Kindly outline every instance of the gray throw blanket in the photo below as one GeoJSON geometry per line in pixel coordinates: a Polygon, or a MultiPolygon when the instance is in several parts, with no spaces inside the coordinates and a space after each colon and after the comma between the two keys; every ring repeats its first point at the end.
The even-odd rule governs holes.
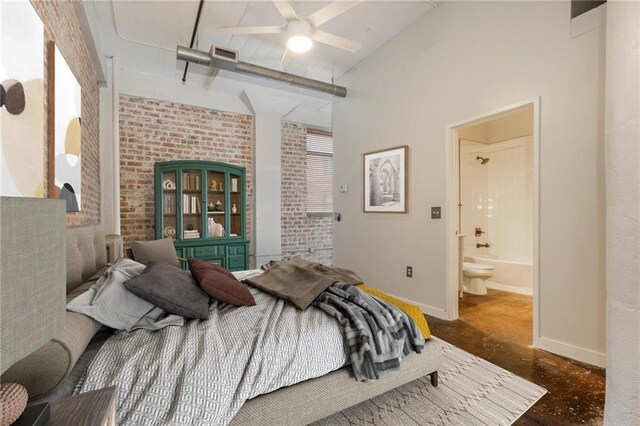
{"type": "Polygon", "coordinates": [[[385,301],[370,295],[349,284],[337,283],[329,287],[314,301],[313,305],[336,319],[342,327],[354,374],[357,381],[366,382],[379,379],[382,373],[398,369],[400,365],[400,360],[412,351],[420,353],[425,342],[421,333],[414,322],[401,310],[385,301]]]}
{"type": "Polygon", "coordinates": [[[319,263],[311,262],[298,257],[285,261],[271,262],[263,266],[265,273],[243,280],[248,284],[276,297],[291,303],[299,309],[304,310],[327,288],[337,282],[352,284],[362,283],[361,279],[352,271],[341,268],[333,268],[319,263]]]}

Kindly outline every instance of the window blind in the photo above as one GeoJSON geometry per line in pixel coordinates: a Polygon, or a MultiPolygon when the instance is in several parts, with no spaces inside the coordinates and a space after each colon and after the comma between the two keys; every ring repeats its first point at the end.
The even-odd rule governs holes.
{"type": "Polygon", "coordinates": [[[333,141],[331,133],[318,131],[309,129],[306,136],[307,150],[307,205],[306,209],[308,214],[325,214],[330,215],[333,210],[333,193],[332,189],[333,185],[333,141]]]}

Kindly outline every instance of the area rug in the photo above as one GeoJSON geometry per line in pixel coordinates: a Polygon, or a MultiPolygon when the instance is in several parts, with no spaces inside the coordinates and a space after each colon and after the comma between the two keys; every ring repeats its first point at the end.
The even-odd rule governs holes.
{"type": "Polygon", "coordinates": [[[525,412],[547,392],[545,389],[478,357],[439,339],[435,338],[442,345],[443,365],[439,373],[439,385],[435,388],[431,386],[429,376],[426,376],[335,414],[316,423],[316,425],[485,425],[510,425],[525,412]]]}

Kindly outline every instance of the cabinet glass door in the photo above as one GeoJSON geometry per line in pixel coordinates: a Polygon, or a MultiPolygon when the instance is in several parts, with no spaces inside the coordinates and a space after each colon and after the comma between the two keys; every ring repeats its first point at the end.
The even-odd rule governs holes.
{"type": "Polygon", "coordinates": [[[226,212],[228,208],[225,197],[225,174],[222,172],[214,172],[208,171],[206,180],[207,188],[206,193],[207,221],[206,220],[207,229],[206,238],[221,238],[226,236],[227,231],[226,216],[226,212]]]}
{"type": "Polygon", "coordinates": [[[184,170],[182,173],[182,228],[182,239],[198,239],[202,237],[202,199],[202,181],[201,183],[202,173],[198,170],[184,170]]]}
{"type": "Polygon", "coordinates": [[[163,229],[162,233],[165,238],[169,237],[175,239],[177,238],[177,214],[176,216],[177,208],[176,181],[176,172],[164,172],[162,175],[162,225],[163,229]]]}
{"type": "Polygon", "coordinates": [[[230,174],[229,184],[230,186],[230,220],[229,237],[242,237],[243,233],[244,213],[242,208],[243,204],[243,188],[241,176],[232,174],[230,174]]]}

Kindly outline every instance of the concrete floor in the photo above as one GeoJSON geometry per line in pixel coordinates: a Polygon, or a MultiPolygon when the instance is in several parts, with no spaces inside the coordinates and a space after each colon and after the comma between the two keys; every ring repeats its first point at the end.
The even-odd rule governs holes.
{"type": "Polygon", "coordinates": [[[547,425],[602,424],[604,405],[605,381],[605,370],[600,368],[532,348],[532,297],[489,289],[489,294],[482,296],[465,294],[459,305],[459,320],[447,321],[427,316],[428,323],[433,335],[535,383],[547,389],[548,393],[514,423],[518,425],[547,425]]]}

